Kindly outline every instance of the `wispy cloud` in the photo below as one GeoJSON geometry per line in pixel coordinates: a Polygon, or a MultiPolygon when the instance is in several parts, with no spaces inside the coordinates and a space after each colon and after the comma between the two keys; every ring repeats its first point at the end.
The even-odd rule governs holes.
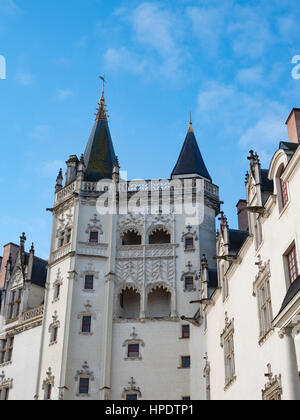
{"type": "Polygon", "coordinates": [[[57,90],[57,94],[56,96],[58,100],[62,101],[70,97],[74,96],[74,92],[71,89],[67,88],[65,89],[59,89],[57,90]]]}
{"type": "Polygon", "coordinates": [[[11,0],[0,0],[0,13],[3,13],[7,14],[12,15],[16,14],[21,11],[20,7],[17,5],[15,1],[11,0]]]}
{"type": "Polygon", "coordinates": [[[144,70],[147,65],[146,60],[141,56],[137,54],[130,52],[126,47],[122,47],[118,49],[114,48],[109,48],[104,55],[104,64],[107,69],[114,71],[123,70],[129,71],[135,73],[140,73],[144,70]]]}
{"type": "Polygon", "coordinates": [[[64,162],[60,160],[50,160],[45,162],[44,162],[41,168],[40,169],[42,174],[47,177],[53,177],[53,178],[57,176],[60,169],[64,167],[64,162]]]}
{"type": "Polygon", "coordinates": [[[41,141],[48,140],[51,136],[51,127],[48,125],[36,125],[29,133],[29,137],[35,140],[41,141]]]}
{"type": "Polygon", "coordinates": [[[24,71],[18,71],[16,75],[16,79],[18,82],[19,83],[24,86],[28,86],[32,85],[32,84],[34,80],[34,76],[30,72],[24,71]]]}
{"type": "Polygon", "coordinates": [[[246,84],[261,83],[263,80],[263,76],[264,70],[262,66],[261,65],[257,65],[251,67],[242,69],[238,71],[237,75],[237,79],[239,83],[246,84]]]}

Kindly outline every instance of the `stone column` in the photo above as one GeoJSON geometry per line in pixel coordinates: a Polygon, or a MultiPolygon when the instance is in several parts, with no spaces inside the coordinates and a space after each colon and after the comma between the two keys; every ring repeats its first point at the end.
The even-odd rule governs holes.
{"type": "Polygon", "coordinates": [[[280,332],[280,337],[285,340],[287,348],[287,355],[286,366],[287,368],[285,374],[287,380],[289,396],[289,400],[300,400],[300,387],[299,378],[297,357],[296,353],[295,344],[293,336],[291,327],[284,327],[280,332]]]}

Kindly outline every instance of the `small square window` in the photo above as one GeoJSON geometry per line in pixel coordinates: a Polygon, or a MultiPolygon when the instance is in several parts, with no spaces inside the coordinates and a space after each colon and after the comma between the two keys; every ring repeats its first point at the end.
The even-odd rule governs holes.
{"type": "Polygon", "coordinates": [[[129,344],[128,347],[128,357],[131,358],[138,358],[139,356],[139,344],[129,344]]]}
{"type": "Polygon", "coordinates": [[[91,331],[91,316],[83,316],[82,321],[82,332],[85,333],[90,333],[91,331]]]}
{"type": "Polygon", "coordinates": [[[185,278],[185,289],[188,290],[193,290],[194,286],[194,278],[190,276],[186,277],[185,278]]]}
{"type": "Polygon", "coordinates": [[[80,378],[79,389],[79,393],[82,394],[88,394],[89,392],[89,378],[80,378]]]}
{"type": "Polygon", "coordinates": [[[182,356],[181,359],[181,367],[184,368],[190,368],[190,356],[182,356]]]}
{"type": "Polygon", "coordinates": [[[87,275],[85,276],[85,280],[84,289],[87,290],[93,290],[94,286],[94,276],[92,275],[87,275]]]}
{"type": "Polygon", "coordinates": [[[98,231],[92,231],[94,232],[90,232],[90,243],[98,243],[98,231]]]}
{"type": "Polygon", "coordinates": [[[190,326],[188,325],[183,325],[182,328],[182,338],[190,338],[190,326]]]}
{"type": "Polygon", "coordinates": [[[190,396],[184,396],[183,395],[182,400],[191,400],[190,396]]]}

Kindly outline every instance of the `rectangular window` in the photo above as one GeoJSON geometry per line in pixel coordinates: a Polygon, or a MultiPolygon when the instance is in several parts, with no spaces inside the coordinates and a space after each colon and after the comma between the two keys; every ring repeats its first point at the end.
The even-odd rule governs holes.
{"type": "Polygon", "coordinates": [[[284,181],[280,178],[281,195],[282,203],[282,208],[283,206],[284,208],[288,201],[288,196],[287,185],[285,181],[284,181]]]}
{"type": "Polygon", "coordinates": [[[55,343],[57,340],[58,331],[58,327],[54,327],[52,330],[51,343],[55,343]]]}
{"type": "Polygon", "coordinates": [[[79,389],[79,393],[82,394],[88,394],[89,392],[89,378],[80,378],[79,389]]]}
{"type": "Polygon", "coordinates": [[[139,344],[129,344],[128,347],[128,357],[133,358],[138,358],[139,356],[139,344]]]}
{"type": "Polygon", "coordinates": [[[98,232],[96,231],[92,232],[90,232],[90,243],[98,243],[98,232]]]}
{"type": "Polygon", "coordinates": [[[190,326],[188,325],[183,325],[182,328],[182,338],[190,338],[190,326]]]}
{"type": "Polygon", "coordinates": [[[194,239],[191,237],[187,238],[185,240],[185,249],[193,249],[194,247],[194,239]]]}
{"type": "Polygon", "coordinates": [[[225,338],[224,343],[224,347],[225,367],[225,385],[227,385],[234,379],[235,375],[235,370],[234,353],[234,349],[233,334],[230,334],[225,338]]]}
{"type": "Polygon", "coordinates": [[[190,396],[184,396],[183,395],[182,400],[191,400],[190,396]]]}
{"type": "Polygon", "coordinates": [[[60,295],[60,284],[56,284],[55,289],[55,299],[58,299],[60,295]]]}
{"type": "Polygon", "coordinates": [[[181,359],[181,367],[184,368],[190,368],[190,356],[182,356],[181,359]]]}
{"type": "Polygon", "coordinates": [[[71,229],[68,229],[67,235],[66,238],[66,243],[70,243],[71,239],[71,229]]]}
{"type": "Polygon", "coordinates": [[[287,255],[288,267],[289,277],[290,283],[291,283],[296,280],[296,279],[298,276],[298,270],[296,256],[296,254],[295,245],[289,252],[287,255]]]}
{"type": "Polygon", "coordinates": [[[92,275],[87,275],[85,276],[85,280],[84,289],[87,290],[93,290],[94,286],[94,276],[92,275]]]}
{"type": "Polygon", "coordinates": [[[5,340],[1,340],[0,345],[0,364],[6,363],[5,362],[6,346],[7,341],[5,340]]]}
{"type": "Polygon", "coordinates": [[[82,332],[86,333],[90,333],[91,331],[91,316],[83,316],[82,321],[82,332]]]}
{"type": "Polygon", "coordinates": [[[51,384],[48,384],[46,390],[46,400],[51,400],[52,387],[51,384]]]}
{"type": "Polygon", "coordinates": [[[7,351],[7,355],[6,360],[8,362],[10,362],[12,358],[13,346],[14,341],[14,337],[10,337],[9,339],[8,337],[7,344],[7,348],[6,346],[7,351]]]}
{"type": "Polygon", "coordinates": [[[194,286],[194,278],[189,276],[190,277],[185,277],[185,289],[188,290],[193,290],[194,286]]]}
{"type": "Polygon", "coordinates": [[[257,295],[259,311],[260,333],[260,338],[264,337],[268,333],[272,327],[272,318],[273,320],[272,310],[269,279],[267,278],[257,287],[257,295]]]}
{"type": "Polygon", "coordinates": [[[22,291],[22,289],[20,288],[11,292],[11,297],[8,310],[8,318],[9,320],[17,318],[19,316],[21,303],[22,291]]]}

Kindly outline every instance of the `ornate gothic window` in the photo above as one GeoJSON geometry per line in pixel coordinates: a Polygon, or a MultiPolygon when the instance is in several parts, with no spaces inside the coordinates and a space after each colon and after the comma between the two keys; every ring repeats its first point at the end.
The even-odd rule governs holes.
{"type": "Polygon", "coordinates": [[[136,383],[133,377],[131,377],[128,383],[129,386],[123,388],[122,399],[127,400],[136,400],[142,397],[141,390],[139,389],[141,388],[136,386],[136,383]]]}
{"type": "Polygon", "coordinates": [[[54,303],[58,301],[60,297],[61,288],[63,281],[63,280],[61,276],[61,272],[58,268],[57,275],[55,282],[53,284],[54,291],[53,302],[54,303]]]}
{"type": "Polygon", "coordinates": [[[192,226],[188,225],[186,229],[187,229],[187,232],[184,233],[183,232],[181,241],[184,243],[184,250],[187,251],[194,251],[195,249],[195,243],[198,239],[196,231],[192,232],[192,226]]]}
{"type": "Polygon", "coordinates": [[[8,378],[7,379],[3,370],[2,373],[0,375],[0,400],[8,400],[9,398],[9,392],[12,387],[13,380],[8,378]]]}
{"type": "Polygon", "coordinates": [[[83,291],[86,292],[90,293],[95,291],[95,280],[98,280],[99,278],[99,273],[93,270],[92,264],[90,264],[86,271],[85,271],[80,274],[80,278],[82,278],[83,286],[83,291]]]}
{"type": "Polygon", "coordinates": [[[224,390],[226,391],[231,384],[233,383],[236,378],[235,371],[235,365],[234,342],[234,321],[232,320],[229,322],[226,312],[225,317],[225,327],[221,335],[221,346],[224,350],[225,377],[225,386],[224,390]]]}
{"type": "Polygon", "coordinates": [[[100,220],[97,215],[96,213],[93,218],[89,221],[91,221],[91,223],[89,223],[87,228],[86,231],[87,236],[88,234],[87,242],[91,243],[92,244],[98,244],[100,241],[100,235],[103,235],[102,224],[101,226],[100,220]]]}
{"type": "Polygon", "coordinates": [[[123,232],[122,237],[122,244],[123,246],[128,245],[141,245],[142,241],[142,237],[137,230],[133,229],[128,229],[128,230],[123,232]]]}
{"type": "Polygon", "coordinates": [[[253,285],[253,296],[257,297],[258,310],[260,331],[259,334],[259,342],[260,344],[266,339],[269,332],[273,331],[272,322],[273,316],[271,299],[270,288],[270,270],[269,261],[264,266],[259,255],[259,260],[257,264],[259,267],[259,272],[257,276],[253,285]]]}
{"type": "Polygon", "coordinates": [[[133,327],[133,332],[129,335],[132,337],[124,341],[123,346],[125,348],[125,352],[124,359],[127,360],[142,360],[141,347],[144,347],[144,341],[139,338],[137,333],[135,327],[133,327]]]}
{"type": "Polygon", "coordinates": [[[262,391],[262,399],[265,400],[281,400],[282,390],[281,379],[281,375],[273,375],[270,364],[268,364],[267,367],[268,369],[268,373],[264,376],[268,377],[268,381],[262,391]]]}
{"type": "Polygon", "coordinates": [[[46,378],[43,382],[42,388],[44,392],[44,400],[51,400],[52,392],[54,385],[54,376],[53,376],[51,368],[49,367],[47,372],[46,373],[46,378]]]}
{"type": "Polygon", "coordinates": [[[96,318],[95,313],[91,311],[92,306],[88,300],[85,306],[85,310],[78,314],[78,318],[80,321],[80,328],[79,333],[82,335],[93,335],[92,322],[92,320],[96,320],[96,318]]]}
{"type": "Polygon", "coordinates": [[[149,244],[167,244],[171,243],[171,236],[169,232],[165,228],[161,227],[162,228],[157,228],[151,231],[151,232],[149,235],[149,244]]]}
{"type": "Polygon", "coordinates": [[[10,363],[12,359],[13,345],[14,341],[14,337],[12,336],[11,336],[4,339],[0,340],[0,365],[3,365],[7,363],[10,363]]]}
{"type": "Polygon", "coordinates": [[[52,315],[53,321],[49,326],[50,340],[50,345],[53,345],[57,343],[58,332],[59,326],[60,328],[60,323],[58,320],[57,311],[55,311],[53,317],[52,315]]]}
{"type": "Polygon", "coordinates": [[[82,366],[82,369],[77,371],[75,378],[75,381],[78,382],[77,396],[88,397],[90,397],[91,393],[91,384],[94,380],[94,376],[93,372],[89,370],[89,366],[87,362],[85,361],[82,366]]]}
{"type": "Polygon", "coordinates": [[[11,290],[10,295],[10,300],[8,305],[8,309],[7,316],[8,320],[13,320],[18,318],[20,311],[21,302],[22,294],[22,288],[17,288],[19,289],[11,290]]]}
{"type": "Polygon", "coordinates": [[[189,292],[196,291],[196,285],[197,275],[196,271],[192,271],[192,268],[193,266],[190,261],[189,261],[187,265],[186,266],[188,269],[188,271],[183,273],[181,279],[183,282],[183,289],[185,292],[189,292]]]}

